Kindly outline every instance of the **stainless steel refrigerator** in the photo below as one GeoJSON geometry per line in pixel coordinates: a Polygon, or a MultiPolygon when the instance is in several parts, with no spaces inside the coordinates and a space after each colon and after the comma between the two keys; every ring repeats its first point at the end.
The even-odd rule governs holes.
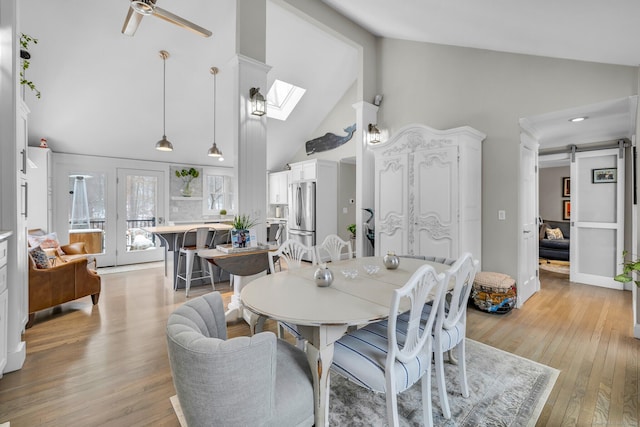
{"type": "MultiPolygon", "coordinates": [[[[315,218],[316,210],[315,200],[316,190],[316,182],[303,182],[290,184],[291,203],[289,208],[288,231],[288,238],[297,240],[309,247],[315,246],[316,242],[316,222],[315,218]]],[[[303,259],[311,260],[306,258],[303,259]]]]}

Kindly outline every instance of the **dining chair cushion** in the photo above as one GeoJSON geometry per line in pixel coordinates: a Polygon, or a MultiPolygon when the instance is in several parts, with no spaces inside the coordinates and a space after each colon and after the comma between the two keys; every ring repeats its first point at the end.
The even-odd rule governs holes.
{"type": "MultiPolygon", "coordinates": [[[[366,326],[356,331],[346,335],[336,342],[334,349],[334,360],[340,360],[339,365],[334,362],[332,368],[346,378],[363,387],[378,392],[386,392],[385,373],[385,365],[387,357],[386,351],[381,352],[380,350],[389,348],[387,332],[387,319],[366,326]]],[[[396,360],[394,366],[397,390],[404,390],[416,382],[426,371],[431,359],[431,347],[420,353],[409,363],[403,363],[396,360]]],[[[398,334],[398,343],[400,347],[404,345],[404,334],[398,334]]]]}

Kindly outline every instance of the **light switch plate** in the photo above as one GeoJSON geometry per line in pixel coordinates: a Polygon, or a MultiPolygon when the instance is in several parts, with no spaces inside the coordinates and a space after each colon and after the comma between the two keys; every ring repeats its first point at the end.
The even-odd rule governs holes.
{"type": "Polygon", "coordinates": [[[504,210],[498,210],[498,220],[505,220],[506,218],[506,211],[504,210]]]}

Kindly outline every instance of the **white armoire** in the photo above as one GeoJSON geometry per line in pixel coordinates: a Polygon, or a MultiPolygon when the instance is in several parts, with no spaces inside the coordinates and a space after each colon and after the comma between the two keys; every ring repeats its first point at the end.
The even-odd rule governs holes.
{"type": "Polygon", "coordinates": [[[400,255],[420,255],[456,258],[465,252],[470,252],[475,259],[481,260],[481,220],[482,142],[487,135],[467,126],[446,130],[437,130],[424,125],[415,124],[404,127],[386,142],[369,145],[375,156],[375,247],[376,255],[383,255],[390,251],[400,255]]]}

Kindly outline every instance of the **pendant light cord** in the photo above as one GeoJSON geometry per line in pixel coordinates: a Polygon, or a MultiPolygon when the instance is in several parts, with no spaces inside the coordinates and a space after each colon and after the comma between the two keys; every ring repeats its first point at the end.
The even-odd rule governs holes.
{"type": "Polygon", "coordinates": [[[167,57],[163,56],[163,138],[166,138],[166,58],[167,57]]]}

